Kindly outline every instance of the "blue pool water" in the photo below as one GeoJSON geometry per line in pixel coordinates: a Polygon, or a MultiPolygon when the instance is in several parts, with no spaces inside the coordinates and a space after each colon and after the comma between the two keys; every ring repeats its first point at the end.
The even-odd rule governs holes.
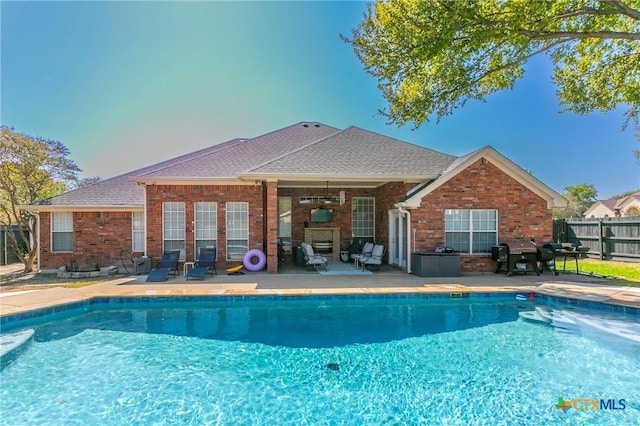
{"type": "MultiPolygon", "coordinates": [[[[280,301],[247,300],[228,302],[110,304],[106,303],[48,318],[46,323],[28,325],[36,331],[32,343],[0,372],[0,424],[66,425],[77,424],[256,424],[274,425],[395,424],[505,425],[586,424],[619,425],[640,424],[640,345],[631,340],[584,329],[565,329],[523,320],[519,314],[541,306],[539,301],[518,301],[511,297],[479,299],[371,298],[308,298],[280,301]],[[592,410],[567,409],[565,413],[554,407],[560,399],[604,399],[606,409],[592,410]],[[624,401],[624,409],[613,410],[609,400],[624,401]]],[[[585,317],[637,326],[638,317],[597,311],[588,312],[556,306],[557,312],[579,313],[585,317]]]]}

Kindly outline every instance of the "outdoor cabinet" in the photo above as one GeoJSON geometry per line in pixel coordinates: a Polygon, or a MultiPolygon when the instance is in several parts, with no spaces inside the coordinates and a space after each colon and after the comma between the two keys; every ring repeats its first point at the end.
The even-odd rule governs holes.
{"type": "Polygon", "coordinates": [[[460,276],[460,257],[459,253],[431,253],[413,252],[411,259],[411,268],[414,275],[422,277],[455,277],[460,276]]]}
{"type": "Polygon", "coordinates": [[[151,259],[147,257],[134,257],[133,261],[134,271],[134,275],[142,274],[146,274],[150,272],[151,268],[151,259]]]}

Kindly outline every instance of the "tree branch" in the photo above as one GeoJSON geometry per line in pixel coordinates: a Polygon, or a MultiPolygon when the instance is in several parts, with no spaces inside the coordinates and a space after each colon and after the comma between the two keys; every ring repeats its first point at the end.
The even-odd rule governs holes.
{"type": "Polygon", "coordinates": [[[640,11],[633,9],[626,5],[623,1],[619,0],[600,0],[602,3],[609,4],[612,6],[622,14],[631,18],[635,20],[640,20],[640,11]]]}
{"type": "Polygon", "coordinates": [[[604,39],[633,40],[640,41],[640,33],[619,32],[607,31],[583,32],[585,33],[564,31],[554,32],[541,32],[539,33],[534,31],[523,29],[519,29],[517,33],[525,36],[532,40],[548,40],[562,38],[566,40],[569,39],[587,39],[589,38],[604,39]]]}
{"type": "Polygon", "coordinates": [[[481,81],[484,78],[494,73],[513,67],[517,65],[525,62],[531,58],[541,53],[543,53],[554,48],[555,47],[568,41],[568,39],[562,39],[554,42],[536,51],[530,53],[513,61],[509,62],[498,67],[487,71],[472,81],[471,80],[469,85],[474,85],[481,81]]]}
{"type": "Polygon", "coordinates": [[[589,15],[605,16],[612,15],[619,15],[620,11],[612,9],[606,9],[608,10],[584,7],[555,16],[555,19],[560,19],[560,20],[569,18],[573,17],[589,15]]]}

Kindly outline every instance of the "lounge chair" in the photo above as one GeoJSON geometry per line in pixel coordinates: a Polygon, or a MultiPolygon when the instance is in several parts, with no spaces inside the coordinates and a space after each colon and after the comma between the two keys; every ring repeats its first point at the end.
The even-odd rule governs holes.
{"type": "Polygon", "coordinates": [[[193,278],[203,279],[209,271],[213,277],[217,272],[215,266],[217,255],[217,248],[207,248],[201,247],[199,251],[199,256],[195,263],[195,267],[190,270],[187,275],[186,279],[193,278]]]}
{"type": "Polygon", "coordinates": [[[356,269],[359,265],[359,263],[361,259],[365,258],[370,257],[374,248],[374,244],[370,242],[366,242],[363,247],[361,253],[353,254],[351,256],[355,263],[356,269]]]}
{"type": "Polygon", "coordinates": [[[156,269],[169,269],[168,273],[170,274],[172,273],[174,277],[177,275],[178,269],[178,263],[180,259],[181,251],[179,250],[172,250],[163,252],[162,258],[159,267],[156,269]]]}
{"type": "Polygon", "coordinates": [[[149,273],[145,281],[148,282],[162,282],[167,281],[170,270],[167,268],[156,268],[149,272],[149,273]]]}
{"type": "Polygon", "coordinates": [[[304,255],[306,267],[308,271],[310,266],[313,266],[316,270],[320,268],[327,270],[327,262],[328,264],[327,258],[315,253],[312,246],[303,242],[301,246],[304,255]]]}
{"type": "Polygon", "coordinates": [[[377,267],[377,270],[380,270],[383,258],[384,252],[384,245],[375,245],[370,256],[359,259],[361,265],[363,270],[368,266],[377,267]]]}

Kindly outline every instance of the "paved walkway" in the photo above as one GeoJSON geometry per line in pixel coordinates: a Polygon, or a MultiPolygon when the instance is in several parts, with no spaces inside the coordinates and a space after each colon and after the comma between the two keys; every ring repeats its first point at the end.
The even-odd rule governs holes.
{"type": "Polygon", "coordinates": [[[607,285],[606,280],[580,275],[555,275],[548,273],[540,275],[517,275],[510,277],[503,274],[477,274],[443,278],[424,278],[398,271],[385,271],[364,276],[322,276],[312,271],[304,272],[271,274],[265,273],[248,273],[244,275],[225,275],[223,270],[220,274],[202,281],[186,281],[181,275],[161,283],[145,283],[146,276],[129,276],[78,288],[65,288],[59,287],[27,292],[5,293],[0,299],[0,317],[45,307],[85,300],[97,296],[122,296],[208,295],[279,295],[411,293],[517,292],[536,292],[542,294],[640,308],[640,288],[607,285]]]}

